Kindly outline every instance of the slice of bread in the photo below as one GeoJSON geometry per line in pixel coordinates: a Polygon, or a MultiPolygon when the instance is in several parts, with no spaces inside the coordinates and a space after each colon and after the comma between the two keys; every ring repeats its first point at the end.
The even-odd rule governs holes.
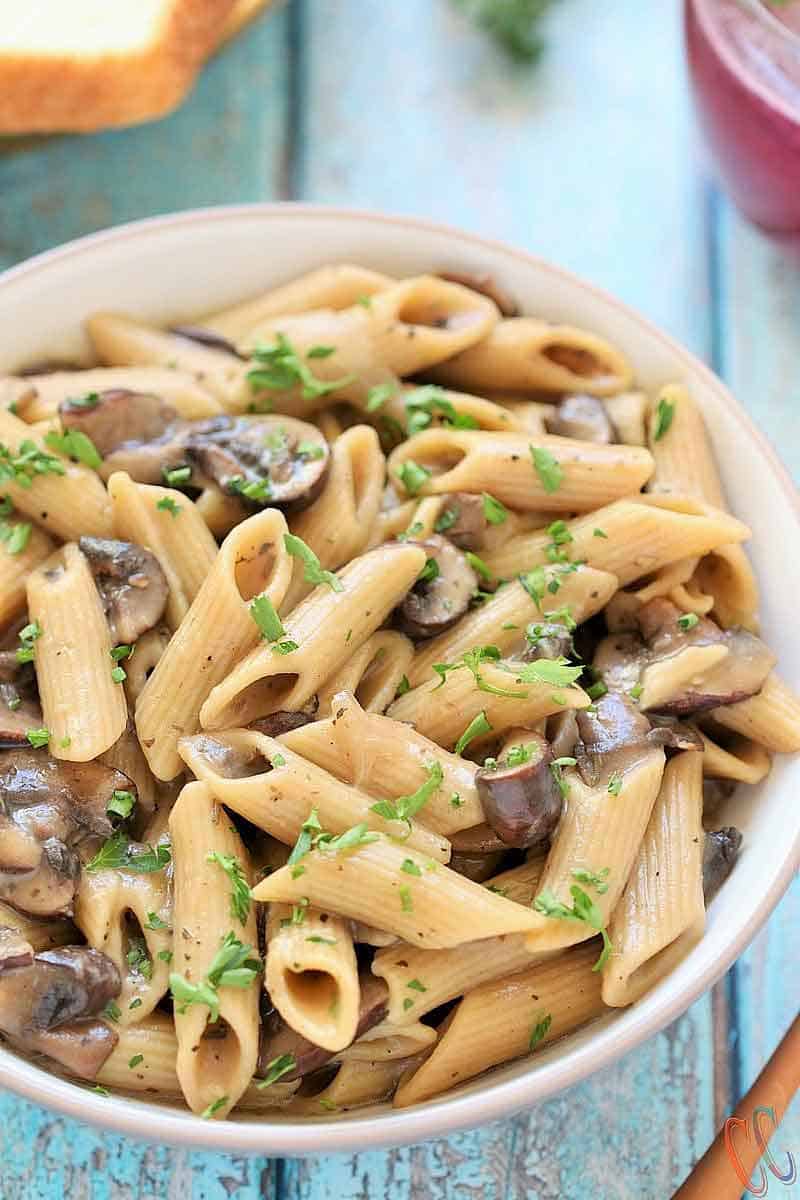
{"type": "Polygon", "coordinates": [[[224,27],[221,39],[224,42],[235,36],[242,28],[246,24],[252,20],[259,12],[268,7],[272,0],[238,0],[224,27]]]}
{"type": "Polygon", "coordinates": [[[238,0],[25,0],[0,0],[0,133],[88,131],[152,120],[169,112],[184,98],[204,60],[217,44],[238,0]]]}

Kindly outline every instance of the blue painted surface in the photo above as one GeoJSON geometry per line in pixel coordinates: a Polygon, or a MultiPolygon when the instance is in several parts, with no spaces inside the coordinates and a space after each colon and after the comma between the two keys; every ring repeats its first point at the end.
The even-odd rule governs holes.
{"type": "MultiPolygon", "coordinates": [[[[60,138],[5,148],[0,155],[0,266],[79,234],[132,218],[184,207],[231,201],[294,198],[423,214],[519,243],[602,284],[634,305],[718,367],[799,474],[798,403],[800,347],[800,276],[779,251],[739,222],[713,192],[695,148],[683,71],[678,6],[567,0],[552,11],[546,59],[535,72],[516,71],[443,0],[410,0],[378,8],[358,0],[298,0],[261,20],[211,63],[182,111],[154,126],[85,138],[60,138]]],[[[594,1079],[508,1122],[409,1149],[283,1162],[166,1149],[100,1133],[8,1096],[0,1097],[3,1153],[0,1200],[187,1198],[194,1200],[484,1200],[663,1199],[678,1185],[781,1038],[800,1000],[796,928],[800,919],[800,889],[795,885],[754,945],[719,987],[661,1035],[594,1079]]],[[[800,1114],[795,1107],[777,1137],[777,1147],[800,1149],[800,1114]]],[[[771,1194],[793,1195],[774,1180],[771,1194]]]]}

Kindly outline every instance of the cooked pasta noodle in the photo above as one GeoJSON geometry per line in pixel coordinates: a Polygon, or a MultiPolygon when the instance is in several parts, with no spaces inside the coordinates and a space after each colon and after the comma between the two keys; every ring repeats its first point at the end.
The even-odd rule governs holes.
{"type": "Polygon", "coordinates": [[[215,311],[163,329],[139,316],[101,312],[88,317],[88,366],[0,378],[0,964],[26,1006],[33,955],[76,977],[68,1023],[24,1030],[0,1010],[0,1038],[98,1086],[185,1104],[205,1119],[282,1110],[290,1120],[327,1117],[367,1104],[419,1104],[496,1066],[548,1046],[581,1025],[656,988],[704,934],[705,898],[733,867],[742,838],[724,806],[733,787],[766,781],[775,754],[800,751],[800,699],[775,671],[775,657],[757,634],[758,588],[743,546],[751,530],[728,512],[701,406],[678,381],[647,393],[624,352],[590,329],[511,312],[499,289],[457,273],[394,278],[355,263],[322,266],[239,303],[233,281],[215,311]]]}

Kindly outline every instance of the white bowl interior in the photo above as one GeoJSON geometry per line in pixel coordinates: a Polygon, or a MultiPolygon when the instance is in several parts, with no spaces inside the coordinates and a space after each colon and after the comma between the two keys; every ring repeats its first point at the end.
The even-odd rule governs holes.
{"type": "MultiPolygon", "coordinates": [[[[750,549],[762,589],[764,634],[779,654],[781,675],[800,686],[800,638],[796,634],[796,599],[800,591],[800,515],[796,493],[774,455],[721,383],[697,360],[624,306],[571,276],[513,249],[448,229],[410,220],[303,207],[269,205],[204,211],[142,222],[71,244],[9,271],[0,281],[0,371],[45,358],[74,357],[86,351],[80,323],[93,310],[118,310],[156,321],[193,318],[325,263],[351,261],[401,276],[438,268],[489,273],[516,297],[524,312],[588,327],[619,344],[633,361],[639,381],[649,389],[675,379],[686,383],[702,404],[733,511],[754,529],[750,549]]],[[[738,866],[711,905],[706,936],[672,975],[634,1007],[617,1012],[529,1059],[501,1068],[439,1100],[404,1112],[384,1108],[319,1120],[250,1116],[222,1123],[204,1123],[186,1112],[133,1099],[103,1098],[53,1076],[5,1050],[0,1050],[0,1084],[73,1116],[140,1136],[232,1151],[291,1154],[345,1151],[418,1141],[499,1118],[573,1084],[629,1050],[679,1015],[724,972],[764,921],[786,887],[797,864],[800,841],[800,759],[778,758],[765,786],[740,789],[720,815],[720,824],[734,823],[745,831],[745,845],[738,866]]]]}

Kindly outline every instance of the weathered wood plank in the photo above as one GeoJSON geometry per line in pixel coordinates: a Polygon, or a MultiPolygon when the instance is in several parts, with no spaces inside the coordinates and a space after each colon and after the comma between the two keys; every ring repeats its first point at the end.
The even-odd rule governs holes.
{"type": "Polygon", "coordinates": [[[0,1194],[4,1200],[58,1200],[66,1195],[71,1200],[276,1200],[277,1165],[268,1159],[239,1157],[210,1153],[181,1151],[99,1132],[73,1121],[63,1119],[9,1095],[0,1099],[0,1121],[2,1125],[2,1170],[0,1174],[0,1194]]]}
{"type": "Polygon", "coordinates": [[[703,269],[701,196],[687,151],[690,112],[683,75],[679,5],[619,0],[613,6],[573,0],[555,6],[548,27],[547,55],[535,70],[515,68],[445,0],[411,0],[383,7],[379,21],[368,17],[360,0],[301,0],[307,95],[302,117],[303,153],[296,174],[302,199],[421,214],[519,244],[601,283],[697,350],[706,347],[708,300],[703,269]]]}
{"type": "MultiPolygon", "coordinates": [[[[718,369],[773,444],[796,480],[800,480],[800,428],[796,417],[800,400],[800,277],[796,260],[783,248],[744,223],[724,201],[718,201],[717,265],[720,320],[718,369]]],[[[800,882],[795,881],[769,922],[734,968],[730,993],[736,1020],[735,1065],[736,1069],[735,1090],[739,1096],[749,1088],[796,1015],[800,998],[800,961],[797,930],[800,925],[800,882]]],[[[776,1151],[800,1147],[800,1101],[798,1097],[776,1138],[776,1151]]],[[[799,1185],[790,1193],[800,1195],[799,1185]]]]}
{"type": "Polygon", "coordinates": [[[125,221],[171,210],[229,202],[287,197],[288,10],[264,16],[209,64],[185,105],[165,120],[142,127],[83,137],[61,137],[28,141],[18,150],[11,141],[0,142],[0,268],[79,235],[125,221]]]}

